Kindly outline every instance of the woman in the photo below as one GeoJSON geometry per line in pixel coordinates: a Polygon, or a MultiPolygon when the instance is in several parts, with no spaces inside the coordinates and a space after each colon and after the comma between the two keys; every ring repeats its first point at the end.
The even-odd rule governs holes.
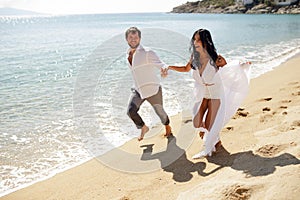
{"type": "Polygon", "coordinates": [[[215,153],[217,147],[221,145],[219,134],[222,128],[229,120],[236,111],[238,107],[247,93],[249,82],[249,67],[250,63],[246,63],[242,64],[238,63],[233,63],[227,64],[224,58],[217,54],[210,32],[205,29],[198,29],[193,35],[191,42],[192,55],[190,60],[186,66],[169,66],[167,70],[173,70],[181,72],[187,72],[193,69],[193,77],[195,81],[194,95],[195,97],[195,104],[193,110],[193,125],[199,132],[200,137],[204,139],[204,150],[192,157],[195,159],[207,156],[211,156],[214,151],[215,153]]]}

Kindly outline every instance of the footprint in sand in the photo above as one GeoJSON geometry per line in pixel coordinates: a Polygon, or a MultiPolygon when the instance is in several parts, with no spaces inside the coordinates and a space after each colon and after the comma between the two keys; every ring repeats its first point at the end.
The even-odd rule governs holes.
{"type": "MultiPolygon", "coordinates": [[[[297,86],[296,86],[293,88],[299,89],[300,88],[300,84],[299,86],[298,84],[300,83],[296,81],[297,82],[290,82],[289,85],[297,85],[297,86]]],[[[300,96],[300,91],[295,91],[297,92],[293,92],[292,95],[295,96],[300,96]]]]}
{"type": "Polygon", "coordinates": [[[264,111],[271,111],[271,108],[269,107],[265,107],[261,110],[264,111]]]}
{"type": "Polygon", "coordinates": [[[269,121],[273,118],[273,114],[265,114],[261,116],[260,117],[260,121],[261,123],[265,123],[269,121]]]}
{"type": "Polygon", "coordinates": [[[300,96],[300,91],[296,92],[293,92],[292,95],[295,96],[300,96]]]}
{"type": "Polygon", "coordinates": [[[262,99],[260,100],[262,101],[268,101],[272,100],[272,97],[266,97],[262,99]]]}
{"type": "Polygon", "coordinates": [[[296,86],[293,88],[300,89],[300,85],[296,86]]]}
{"type": "Polygon", "coordinates": [[[235,116],[238,117],[247,117],[249,113],[250,112],[244,111],[237,111],[235,116]]]}
{"type": "Polygon", "coordinates": [[[293,146],[297,146],[297,143],[295,142],[290,142],[290,145],[293,146]]]}
{"type": "Polygon", "coordinates": [[[239,107],[237,111],[244,111],[246,109],[243,107],[239,107]]]}
{"type": "Polygon", "coordinates": [[[287,109],[289,107],[285,106],[281,106],[278,108],[283,109],[287,109]]]}
{"type": "Polygon", "coordinates": [[[243,107],[239,107],[235,114],[232,118],[232,119],[236,119],[240,117],[247,117],[249,114],[249,112],[245,111],[245,108],[243,107]]]}
{"type": "Polygon", "coordinates": [[[234,130],[234,127],[232,126],[227,126],[222,130],[226,133],[228,133],[234,130]]]}
{"type": "Polygon", "coordinates": [[[265,157],[272,157],[280,152],[286,148],[286,145],[278,145],[272,144],[268,144],[266,145],[265,145],[259,148],[256,152],[260,155],[264,156],[265,157]]]}
{"type": "Polygon", "coordinates": [[[300,127],[300,120],[295,120],[294,122],[293,120],[292,126],[295,127],[300,127]]]}
{"type": "Polygon", "coordinates": [[[232,126],[228,126],[227,125],[226,130],[230,131],[234,130],[234,127],[232,126]]]}
{"type": "Polygon", "coordinates": [[[300,82],[296,81],[294,82],[290,82],[289,85],[295,85],[299,83],[300,82]]]}
{"type": "Polygon", "coordinates": [[[280,102],[285,103],[289,103],[293,101],[291,100],[283,100],[280,102]]]}
{"type": "Polygon", "coordinates": [[[225,189],[222,194],[224,195],[224,198],[221,199],[239,200],[245,200],[250,199],[251,195],[251,188],[245,186],[241,186],[241,185],[236,184],[231,186],[230,186],[225,189]]]}
{"type": "Polygon", "coordinates": [[[283,122],[281,123],[280,123],[278,127],[276,129],[282,133],[284,133],[288,131],[293,130],[296,128],[289,123],[287,122],[283,122]]]}

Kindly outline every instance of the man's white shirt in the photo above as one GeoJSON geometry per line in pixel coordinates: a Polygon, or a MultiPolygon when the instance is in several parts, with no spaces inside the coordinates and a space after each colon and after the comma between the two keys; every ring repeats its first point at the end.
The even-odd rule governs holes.
{"type": "MultiPolygon", "coordinates": [[[[157,70],[162,68],[166,68],[168,66],[163,62],[161,61],[154,51],[153,51],[149,48],[145,47],[145,48],[141,45],[139,45],[136,50],[133,56],[132,61],[132,65],[128,64],[132,74],[134,80],[135,88],[139,93],[142,99],[144,99],[154,95],[158,92],[160,84],[160,79],[157,75],[157,70]]],[[[130,49],[127,52],[127,59],[129,54],[130,49]]]]}

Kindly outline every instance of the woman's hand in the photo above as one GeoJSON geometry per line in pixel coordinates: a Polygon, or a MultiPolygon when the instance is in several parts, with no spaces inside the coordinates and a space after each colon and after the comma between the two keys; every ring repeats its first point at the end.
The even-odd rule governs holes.
{"type": "Polygon", "coordinates": [[[219,67],[222,67],[226,65],[227,63],[225,59],[220,55],[219,54],[216,61],[216,65],[219,67]]]}

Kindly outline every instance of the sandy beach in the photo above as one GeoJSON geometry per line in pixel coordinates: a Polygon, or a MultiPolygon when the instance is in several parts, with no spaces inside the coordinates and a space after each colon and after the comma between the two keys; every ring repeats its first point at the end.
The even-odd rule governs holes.
{"type": "Polygon", "coordinates": [[[197,135],[192,126],[190,114],[171,117],[171,124],[173,128],[174,136],[168,139],[162,137],[163,132],[161,127],[155,127],[141,143],[134,139],[98,158],[89,161],[79,166],[58,174],[51,178],[37,183],[0,198],[4,200],[31,199],[106,199],[126,200],[141,199],[160,199],[164,200],[179,199],[233,199],[298,199],[300,194],[300,117],[300,56],[296,56],[273,70],[256,78],[251,80],[249,93],[243,104],[220,134],[223,146],[212,157],[196,160],[190,158],[200,150],[203,142],[197,135]],[[179,158],[172,162],[167,159],[174,156],[179,158]],[[130,159],[123,155],[129,155],[130,159]]]}

